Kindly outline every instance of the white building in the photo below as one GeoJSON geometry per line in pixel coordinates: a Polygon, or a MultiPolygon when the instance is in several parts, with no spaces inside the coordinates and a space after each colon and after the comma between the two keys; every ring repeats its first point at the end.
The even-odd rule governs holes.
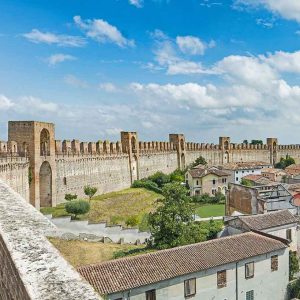
{"type": "Polygon", "coordinates": [[[220,168],[227,172],[231,174],[230,179],[229,177],[229,182],[234,183],[241,183],[241,180],[244,176],[249,175],[261,175],[262,169],[265,168],[272,168],[272,165],[268,163],[260,162],[240,162],[236,163],[231,163],[225,164],[219,167],[220,168]]]}
{"type": "Polygon", "coordinates": [[[298,218],[293,215],[289,210],[281,210],[279,211],[271,212],[263,214],[251,215],[242,215],[233,217],[229,217],[226,221],[227,226],[226,227],[224,233],[229,235],[236,234],[253,230],[258,231],[276,236],[285,239],[289,240],[290,251],[298,251],[298,218]]]}
{"type": "Polygon", "coordinates": [[[268,235],[250,232],[204,242],[142,255],[114,260],[99,264],[84,266],[78,269],[82,276],[102,295],[106,295],[108,300],[183,300],[189,298],[197,300],[231,300],[235,299],[244,300],[287,300],[286,290],[289,279],[289,252],[286,240],[268,235]]]}

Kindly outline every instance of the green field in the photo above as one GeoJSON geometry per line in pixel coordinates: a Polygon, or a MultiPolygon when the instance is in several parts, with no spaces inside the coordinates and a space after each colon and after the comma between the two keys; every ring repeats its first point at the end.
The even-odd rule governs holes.
{"type": "MultiPolygon", "coordinates": [[[[131,216],[137,216],[139,221],[138,226],[140,230],[147,230],[147,215],[155,209],[155,203],[157,199],[163,197],[159,194],[142,188],[130,188],[121,191],[100,195],[93,198],[91,202],[91,209],[88,214],[79,216],[79,219],[84,220],[88,220],[92,223],[95,223],[105,221],[111,224],[119,224],[124,226],[127,219],[131,216]]],[[[64,208],[64,204],[61,204],[54,208],[41,208],[41,212],[45,214],[51,214],[55,217],[66,216],[68,215],[64,208]]]]}
{"type": "Polygon", "coordinates": [[[199,216],[203,218],[214,217],[220,216],[224,216],[225,212],[225,205],[223,204],[207,204],[199,206],[198,206],[195,211],[195,213],[199,216]]]}

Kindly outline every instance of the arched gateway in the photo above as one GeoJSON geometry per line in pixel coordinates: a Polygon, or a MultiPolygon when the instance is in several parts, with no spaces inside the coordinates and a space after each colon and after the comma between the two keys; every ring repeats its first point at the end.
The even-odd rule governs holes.
{"type": "Polygon", "coordinates": [[[45,161],[44,161],[41,166],[40,168],[39,177],[40,197],[40,207],[51,207],[52,205],[52,171],[49,162],[45,161]]]}

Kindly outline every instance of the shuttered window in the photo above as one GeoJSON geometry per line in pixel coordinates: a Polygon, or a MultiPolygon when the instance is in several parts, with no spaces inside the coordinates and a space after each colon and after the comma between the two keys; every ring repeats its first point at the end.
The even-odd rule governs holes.
{"type": "Polygon", "coordinates": [[[156,290],[148,290],[150,291],[146,291],[146,300],[156,300],[156,290]]]}
{"type": "Polygon", "coordinates": [[[194,296],[196,293],[196,279],[194,278],[187,280],[184,281],[184,291],[185,297],[187,297],[194,296]]]}
{"type": "Polygon", "coordinates": [[[272,271],[277,271],[278,269],[278,255],[275,255],[271,257],[271,271],[274,272],[272,271]]]}
{"type": "Polygon", "coordinates": [[[220,288],[226,287],[227,281],[226,274],[226,270],[222,270],[222,271],[217,272],[217,287],[220,288]]]}

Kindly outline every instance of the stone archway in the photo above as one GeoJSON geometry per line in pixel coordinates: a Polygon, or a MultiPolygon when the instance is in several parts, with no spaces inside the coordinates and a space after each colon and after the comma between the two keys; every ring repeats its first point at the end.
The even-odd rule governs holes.
{"type": "Polygon", "coordinates": [[[224,154],[224,163],[229,163],[229,153],[227,150],[224,154]]]}
{"type": "Polygon", "coordinates": [[[49,156],[50,154],[50,135],[48,130],[44,128],[41,132],[40,135],[40,155],[43,156],[49,156]]]}
{"type": "Polygon", "coordinates": [[[39,177],[40,200],[40,207],[51,207],[52,205],[52,172],[50,164],[46,161],[44,161],[41,166],[40,168],[39,177]]]}
{"type": "Polygon", "coordinates": [[[136,139],[133,135],[131,138],[131,149],[133,153],[135,152],[137,147],[136,146],[136,139]]]}

